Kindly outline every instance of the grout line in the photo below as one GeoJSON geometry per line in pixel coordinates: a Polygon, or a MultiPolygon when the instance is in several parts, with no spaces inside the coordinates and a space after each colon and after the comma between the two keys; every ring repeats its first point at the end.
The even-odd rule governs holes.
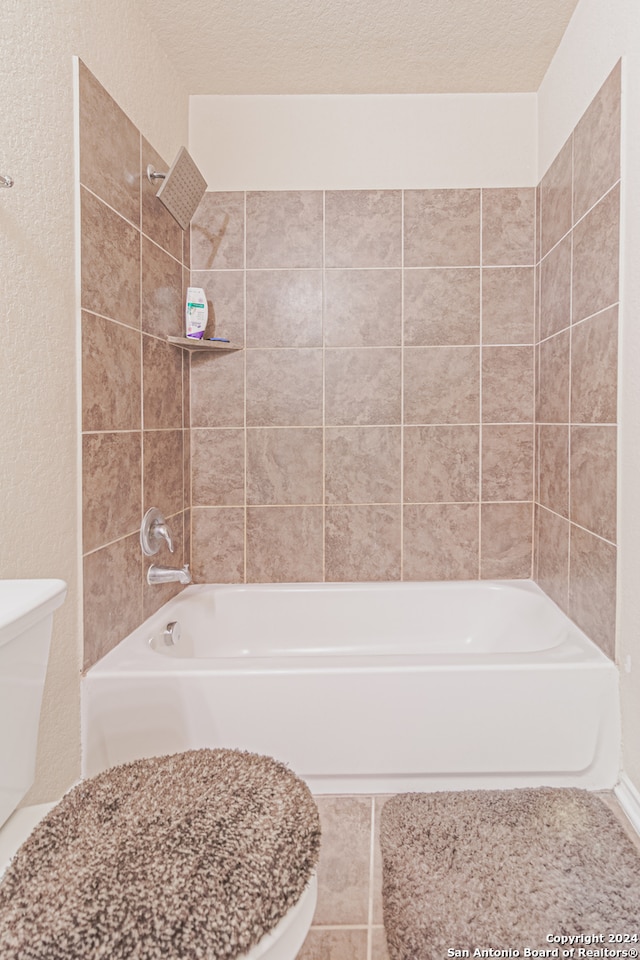
{"type": "Polygon", "coordinates": [[[405,292],[404,234],[405,190],[401,190],[401,305],[401,363],[400,396],[401,403],[400,416],[400,542],[400,580],[404,581],[404,458],[405,450],[404,441],[405,419],[405,394],[404,379],[405,365],[404,361],[405,355],[404,351],[405,343],[405,292]]]}
{"type": "MultiPolygon", "coordinates": [[[[479,357],[479,409],[478,418],[479,422],[478,453],[478,566],[477,578],[482,579],[482,498],[483,494],[482,473],[483,447],[483,405],[482,401],[483,391],[483,295],[483,269],[481,266],[479,282],[480,286],[479,297],[479,345],[478,349],[479,357]]],[[[483,264],[483,191],[481,188],[479,201],[480,205],[479,232],[480,263],[483,264]]]]}
{"type": "Polygon", "coordinates": [[[321,365],[322,377],[322,581],[326,583],[326,450],[326,335],[325,327],[326,313],[326,191],[323,189],[322,196],[322,285],[321,327],[322,361],[321,365]]]}
{"type": "MultiPolygon", "coordinates": [[[[141,521],[145,513],[144,482],[144,348],[144,339],[142,331],[143,323],[143,285],[142,228],[142,177],[139,181],[139,223],[138,227],[139,233],[139,289],[138,293],[139,305],[140,337],[140,450],[141,476],[140,499],[141,508],[140,513],[141,521]]],[[[142,555],[140,566],[141,571],[140,584],[140,614],[143,622],[145,618],[144,602],[145,598],[145,574],[146,558],[142,555]]],[[[139,169],[142,170],[142,137],[140,133],[139,138],[139,169]]]]}
{"type": "MultiPolygon", "coordinates": [[[[568,404],[568,420],[571,424],[572,405],[571,407],[573,348],[573,306],[574,234],[574,216],[575,138],[572,130],[571,139],[571,219],[572,227],[570,233],[569,305],[569,316],[570,320],[569,335],[568,404]]],[[[567,425],[567,505],[568,517],[570,524],[572,513],[571,490],[571,427],[567,425]]],[[[571,531],[569,527],[567,550],[567,609],[570,605],[571,563],[571,531]]]]}
{"type": "Polygon", "coordinates": [[[243,432],[244,454],[244,472],[243,476],[244,482],[243,525],[243,582],[247,583],[247,520],[248,516],[247,501],[248,458],[247,425],[247,352],[246,348],[247,340],[247,209],[247,192],[246,189],[243,193],[243,335],[245,348],[243,352],[243,432]]]}
{"type": "Polygon", "coordinates": [[[369,874],[368,920],[367,923],[367,960],[372,960],[373,940],[373,933],[374,887],[375,872],[374,869],[375,847],[375,795],[371,795],[370,843],[369,874]]]}

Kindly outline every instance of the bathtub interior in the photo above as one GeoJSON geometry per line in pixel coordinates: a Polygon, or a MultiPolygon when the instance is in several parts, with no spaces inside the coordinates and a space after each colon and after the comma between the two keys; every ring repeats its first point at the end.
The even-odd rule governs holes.
{"type": "Polygon", "coordinates": [[[391,656],[421,654],[443,654],[447,656],[542,651],[558,646],[571,634],[571,622],[529,580],[480,583],[473,581],[461,583],[370,583],[326,584],[239,585],[217,586],[214,591],[205,586],[191,586],[172,604],[171,615],[179,624],[179,640],[165,639],[166,617],[147,623],[144,635],[151,648],[164,656],[234,658],[346,656],[391,656]]]}

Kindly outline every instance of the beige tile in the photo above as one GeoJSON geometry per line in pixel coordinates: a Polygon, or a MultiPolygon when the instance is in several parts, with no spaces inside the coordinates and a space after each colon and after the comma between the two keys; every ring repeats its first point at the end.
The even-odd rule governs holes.
{"type": "Polygon", "coordinates": [[[433,268],[421,270],[406,270],[404,276],[404,344],[414,346],[472,345],[480,343],[480,270],[476,268],[433,268]]]}
{"type": "Polygon", "coordinates": [[[299,349],[280,349],[248,350],[246,356],[246,421],[248,426],[314,426],[322,424],[322,350],[318,348],[303,348],[299,349]]]}
{"type": "Polygon", "coordinates": [[[112,433],[84,434],[82,442],[83,494],[83,551],[89,552],[113,540],[126,536],[139,528],[141,517],[141,434],[137,431],[128,433],[112,433]]]}
{"type": "Polygon", "coordinates": [[[206,192],[192,219],[190,235],[190,251],[191,269],[196,270],[229,269],[244,269],[244,192],[206,192]]]}
{"type": "Polygon", "coordinates": [[[146,573],[151,563],[162,564],[174,567],[182,567],[184,563],[188,561],[184,554],[184,514],[181,512],[165,518],[171,531],[174,550],[172,554],[166,545],[162,546],[158,554],[151,558],[143,558],[142,598],[144,619],[150,617],[165,603],[177,596],[185,587],[176,582],[163,584],[147,584],[146,573]]]}
{"type": "Polygon", "coordinates": [[[84,591],[83,614],[84,646],[83,669],[87,670],[114,647],[142,622],[142,563],[139,536],[137,532],[84,557],[83,564],[84,591]]]}
{"type": "Polygon", "coordinates": [[[346,190],[342,191],[327,191],[325,195],[325,260],[327,267],[401,267],[402,223],[402,193],[397,190],[346,190]]]}
{"type": "Polygon", "coordinates": [[[534,414],[533,346],[491,346],[482,348],[482,418],[485,423],[532,422],[534,414]]]}
{"type": "Polygon", "coordinates": [[[367,960],[367,930],[346,928],[328,929],[320,927],[311,927],[302,947],[295,960],[367,960]]]}
{"type": "Polygon", "coordinates": [[[139,226],[140,218],[140,134],[135,126],[84,64],[79,62],[79,133],[80,155],[80,182],[134,224],[139,226]]]}
{"type": "Polygon", "coordinates": [[[140,178],[141,192],[141,212],[142,232],[153,241],[178,260],[182,262],[183,246],[183,233],[180,227],[157,196],[161,181],[150,182],[147,175],[147,166],[151,165],[159,172],[167,172],[170,166],[143,136],[141,143],[141,174],[140,178]]]}
{"type": "Polygon", "coordinates": [[[574,227],[573,259],[572,311],[574,322],[594,314],[618,301],[619,297],[619,235],[620,189],[617,185],[574,227]]]}
{"type": "Polygon", "coordinates": [[[184,510],[183,516],[184,520],[183,525],[183,558],[191,567],[192,563],[191,548],[191,530],[192,518],[191,509],[184,510]]]}
{"type": "Polygon", "coordinates": [[[617,431],[615,426],[609,425],[571,426],[570,494],[571,498],[571,520],[592,532],[611,541],[616,541],[616,459],[617,431]]]}
{"type": "Polygon", "coordinates": [[[479,349],[475,347],[410,347],[404,349],[404,413],[405,423],[477,423],[479,419],[479,349]]]}
{"type": "Polygon", "coordinates": [[[571,230],[572,222],[572,137],[570,137],[556,157],[543,178],[540,185],[541,253],[543,257],[571,230]]]}
{"type": "Polygon", "coordinates": [[[539,499],[542,505],[567,518],[569,510],[569,427],[564,425],[541,424],[537,426],[538,434],[539,499]]]}
{"type": "Polygon", "coordinates": [[[245,356],[243,352],[191,356],[191,427],[223,427],[244,426],[245,390],[244,386],[245,356]]]}
{"type": "Polygon", "coordinates": [[[248,268],[320,268],[323,264],[323,200],[321,191],[262,191],[246,193],[246,264],[248,268]]]}
{"type": "Polygon", "coordinates": [[[404,505],[403,563],[403,580],[444,580],[477,579],[479,570],[479,508],[477,504],[427,504],[423,505],[404,505]]]}
{"type": "Polygon", "coordinates": [[[194,429],[191,433],[192,485],[193,506],[244,506],[244,476],[245,466],[244,443],[244,431],[240,429],[194,429]]]}
{"type": "Polygon", "coordinates": [[[184,506],[183,465],[183,430],[143,431],[143,509],[141,515],[151,506],[158,506],[166,517],[182,511],[184,506]]]}
{"type": "Polygon", "coordinates": [[[612,659],[615,654],[616,570],[616,547],[572,524],[570,548],[569,601],[569,614],[587,635],[612,659]]]}
{"type": "Polygon", "coordinates": [[[141,350],[140,333],[117,323],[83,312],[82,317],[82,429],[88,431],[141,429],[141,350]]]}
{"type": "Polygon", "coordinates": [[[539,261],[535,266],[534,289],[534,320],[535,342],[539,343],[541,339],[541,265],[539,261]]]}
{"type": "Polygon", "coordinates": [[[247,551],[246,574],[248,582],[317,582],[323,580],[323,508],[319,506],[252,506],[247,509],[246,547],[247,551]]]}
{"type": "Polygon", "coordinates": [[[538,507],[536,511],[536,558],[537,568],[536,579],[540,586],[564,611],[568,612],[570,522],[543,508],[538,507]]]}
{"type": "Polygon", "coordinates": [[[191,262],[191,226],[182,232],[182,261],[186,268],[190,270],[191,262]]]}
{"type": "Polygon", "coordinates": [[[535,205],[535,188],[494,188],[482,190],[482,253],[483,265],[534,265],[535,205]]]}
{"type": "Polygon", "coordinates": [[[406,426],[404,430],[404,501],[411,503],[448,502],[460,502],[477,501],[479,496],[479,425],[439,425],[435,426],[406,426]]]}
{"type": "MultiPolygon", "coordinates": [[[[192,271],[190,285],[204,289],[208,305],[208,319],[205,337],[217,336],[226,338],[240,347],[245,341],[244,273],[240,271],[192,271]]],[[[186,291],[182,301],[186,304],[186,291]]]]}
{"type": "Polygon", "coordinates": [[[372,802],[370,797],[344,796],[320,796],[316,798],[321,822],[322,842],[318,867],[318,900],[313,924],[366,924],[368,920],[369,880],[369,867],[372,819],[372,802]]]}
{"type": "Polygon", "coordinates": [[[400,346],[402,336],[402,283],[400,270],[325,270],[325,297],[324,330],[326,346],[351,347],[378,346],[400,346]]]}
{"type": "Polygon", "coordinates": [[[401,492],[401,428],[397,426],[372,426],[368,427],[326,427],[325,432],[325,495],[327,503],[375,503],[400,502],[401,492]]]}
{"type": "Polygon", "coordinates": [[[541,258],[541,185],[539,182],[536,188],[535,213],[536,222],[535,243],[535,263],[538,264],[541,258]]]}
{"type": "Polygon", "coordinates": [[[562,240],[545,258],[540,264],[540,337],[544,339],[568,327],[571,320],[571,235],[562,240]]]}
{"type": "Polygon", "coordinates": [[[325,580],[333,582],[358,581],[391,581],[400,579],[401,561],[401,508],[399,504],[367,504],[361,505],[327,506],[325,516],[325,580]]]}
{"type": "MultiPolygon", "coordinates": [[[[380,844],[380,823],[382,810],[391,795],[376,795],[374,799],[374,826],[372,894],[372,923],[381,925],[383,921],[383,901],[382,897],[383,879],[383,871],[382,856],[380,844]]],[[[380,939],[376,935],[377,931],[374,926],[373,934],[374,954],[375,958],[375,944],[380,939]]],[[[386,940],[382,930],[382,938],[383,944],[386,949],[386,940]]],[[[380,953],[381,960],[386,954],[380,953]]]]}
{"type": "Polygon", "coordinates": [[[191,387],[190,383],[191,379],[191,364],[190,353],[186,351],[182,351],[182,403],[183,427],[187,429],[191,426],[191,411],[190,407],[191,387]]]}
{"type": "Polygon", "coordinates": [[[210,508],[194,507],[191,511],[191,561],[194,581],[200,583],[239,583],[244,581],[244,509],[240,507],[214,507],[210,508]]]}
{"type": "Polygon", "coordinates": [[[143,331],[159,337],[172,336],[185,336],[184,306],[182,300],[182,265],[159,247],[143,236],[141,246],[142,265],[141,280],[142,305],[141,312],[143,331]]]}
{"type": "Polygon", "coordinates": [[[84,309],[118,320],[132,327],[140,327],[140,235],[138,230],[86,190],[81,188],[81,301],[84,309]]]}
{"type": "Polygon", "coordinates": [[[481,505],[481,577],[487,579],[510,578],[530,578],[532,570],[532,503],[487,503],[481,505]]]}
{"type": "Polygon", "coordinates": [[[571,354],[571,418],[574,423],[615,423],[617,418],[617,366],[618,344],[618,308],[615,306],[574,326],[572,331],[571,354]]]}
{"type": "Polygon", "coordinates": [[[327,425],[366,425],[399,424],[401,417],[401,350],[397,348],[382,349],[358,348],[349,349],[325,349],[325,417],[327,425]]]}
{"type": "Polygon", "coordinates": [[[380,926],[372,928],[372,945],[371,960],[390,960],[384,927],[380,926]]]}
{"type": "Polygon", "coordinates": [[[143,335],[142,340],[143,372],[143,423],[145,429],[166,429],[182,427],[182,352],[176,347],[150,336],[143,335]]]}
{"type": "Polygon", "coordinates": [[[621,61],[618,62],[574,130],[574,223],[620,178],[621,83],[621,61]]]}
{"type": "Polygon", "coordinates": [[[313,347],[322,345],[322,270],[285,270],[269,271],[247,271],[246,278],[246,318],[247,346],[252,347],[313,347]]]}
{"type": "Polygon", "coordinates": [[[480,190],[406,190],[404,197],[404,237],[405,249],[404,266],[409,267],[452,266],[478,266],[480,262],[480,190]]]}
{"type": "Polygon", "coordinates": [[[482,429],[482,501],[524,501],[533,499],[533,484],[534,438],[533,425],[507,424],[492,425],[486,424],[482,429]]]}
{"type": "Polygon", "coordinates": [[[569,419],[570,350],[570,335],[568,330],[540,343],[538,389],[538,405],[536,418],[539,422],[556,423],[567,423],[569,419]]]}
{"type": "Polygon", "coordinates": [[[252,505],[321,504],[323,499],[323,445],[322,428],[259,428],[247,430],[247,502],[252,505]]]}
{"type": "Polygon", "coordinates": [[[186,511],[191,505],[191,450],[192,442],[190,429],[184,429],[183,432],[183,502],[186,511]]]}
{"type": "Polygon", "coordinates": [[[533,267],[506,267],[498,268],[484,269],[482,273],[482,343],[487,344],[529,344],[534,342],[534,282],[535,272],[533,267]]]}

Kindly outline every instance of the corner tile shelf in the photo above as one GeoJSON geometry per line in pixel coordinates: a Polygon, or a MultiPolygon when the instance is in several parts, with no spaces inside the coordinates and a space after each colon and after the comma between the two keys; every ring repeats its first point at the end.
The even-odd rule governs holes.
{"type": "Polygon", "coordinates": [[[214,342],[206,340],[191,338],[167,336],[167,341],[181,348],[191,351],[237,351],[242,349],[242,347],[231,343],[214,342]]]}

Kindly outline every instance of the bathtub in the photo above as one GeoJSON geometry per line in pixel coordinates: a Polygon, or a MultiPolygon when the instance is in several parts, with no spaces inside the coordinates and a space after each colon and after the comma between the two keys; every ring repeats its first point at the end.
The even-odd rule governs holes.
{"type": "Polygon", "coordinates": [[[90,776],[114,764],[142,757],[194,748],[224,746],[265,753],[287,763],[317,793],[385,793],[410,790],[498,788],[547,785],[611,789],[618,777],[620,741],[617,668],[532,581],[472,581],[439,583],[192,585],[158,611],[87,672],[82,681],[83,776],[90,776]],[[165,632],[171,622],[178,622],[181,632],[165,632]]]}

